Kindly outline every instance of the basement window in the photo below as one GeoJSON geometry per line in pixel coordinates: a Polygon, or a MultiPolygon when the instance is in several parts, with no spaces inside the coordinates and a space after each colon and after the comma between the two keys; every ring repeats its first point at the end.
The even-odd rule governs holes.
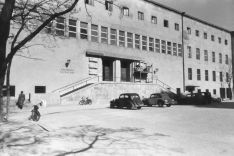
{"type": "Polygon", "coordinates": [[[39,94],[46,93],[46,86],[35,86],[35,93],[39,94]]]}

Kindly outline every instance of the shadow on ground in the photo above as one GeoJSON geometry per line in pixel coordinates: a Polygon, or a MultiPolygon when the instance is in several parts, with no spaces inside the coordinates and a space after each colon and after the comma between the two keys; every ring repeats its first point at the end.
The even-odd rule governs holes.
{"type": "Polygon", "coordinates": [[[115,129],[98,127],[93,125],[85,125],[74,127],[64,127],[57,130],[49,131],[43,129],[43,125],[38,124],[29,122],[31,123],[22,124],[16,123],[13,127],[6,124],[2,124],[0,132],[0,153],[6,153],[10,155],[22,155],[26,154],[37,155],[46,155],[61,156],[72,155],[85,152],[89,155],[95,155],[98,153],[104,155],[124,155],[131,150],[141,151],[141,155],[151,155],[150,153],[155,150],[160,151],[164,151],[166,149],[172,152],[183,153],[183,149],[176,149],[172,148],[170,149],[167,147],[160,145],[157,141],[161,139],[169,138],[170,136],[165,134],[159,133],[155,133],[151,134],[144,132],[144,129],[135,128],[129,127],[124,127],[120,129],[115,129]]]}
{"type": "Polygon", "coordinates": [[[201,105],[194,105],[197,107],[212,108],[228,109],[234,109],[234,102],[222,102],[220,103],[216,103],[201,105]]]}

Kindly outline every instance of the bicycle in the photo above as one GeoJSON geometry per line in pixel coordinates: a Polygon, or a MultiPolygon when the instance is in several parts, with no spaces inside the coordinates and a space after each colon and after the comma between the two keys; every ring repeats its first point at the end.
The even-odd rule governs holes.
{"type": "Polygon", "coordinates": [[[86,97],[87,98],[84,97],[83,96],[79,102],[79,105],[91,105],[92,104],[92,100],[90,98],[86,97]]]}

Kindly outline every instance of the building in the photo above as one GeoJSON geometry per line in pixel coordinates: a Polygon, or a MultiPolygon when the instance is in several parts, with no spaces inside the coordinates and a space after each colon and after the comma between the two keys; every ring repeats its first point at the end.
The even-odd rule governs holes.
{"type": "Polygon", "coordinates": [[[186,86],[197,86],[196,90],[204,91],[208,90],[214,95],[221,96],[225,98],[229,97],[230,89],[233,85],[230,81],[232,67],[233,33],[230,31],[215,25],[211,24],[182,12],[150,0],[120,0],[116,1],[98,0],[81,0],[73,13],[57,19],[46,28],[45,33],[52,33],[60,37],[55,41],[51,41],[43,36],[43,33],[36,38],[33,42],[50,42],[49,45],[53,45],[51,49],[38,46],[31,47],[29,52],[22,52],[22,56],[16,56],[13,61],[12,68],[11,83],[13,86],[13,91],[17,94],[23,89],[30,99],[44,98],[52,103],[56,103],[58,98],[60,101],[77,101],[81,96],[86,95],[90,96],[96,99],[109,100],[122,92],[136,92],[147,97],[150,93],[168,89],[174,92],[182,92],[186,91],[186,86]],[[21,57],[30,54],[31,59],[21,57]]]}

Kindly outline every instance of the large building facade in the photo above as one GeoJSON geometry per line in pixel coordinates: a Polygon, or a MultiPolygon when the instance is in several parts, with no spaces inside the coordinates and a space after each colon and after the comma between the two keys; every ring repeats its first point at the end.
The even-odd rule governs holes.
{"type": "MultiPolygon", "coordinates": [[[[187,14],[149,0],[119,0],[115,1],[95,0],[80,0],[73,13],[65,15],[64,17],[58,18],[46,28],[45,32],[54,34],[59,37],[50,43],[52,46],[48,48],[37,46],[30,48],[29,52],[24,51],[21,55],[14,58],[12,66],[11,83],[15,88],[16,95],[22,90],[31,98],[38,98],[52,96],[57,92],[65,91],[58,96],[66,96],[86,86],[85,85],[76,87],[76,84],[80,84],[94,77],[97,78],[96,82],[107,82],[122,85],[118,89],[124,88],[124,84],[128,86],[122,91],[128,91],[126,88],[130,88],[137,84],[147,84],[147,87],[140,86],[140,90],[144,90],[149,89],[150,84],[166,89],[183,92],[186,90],[186,86],[196,86],[196,90],[204,91],[209,90],[211,94],[227,98],[230,91],[228,88],[232,87],[231,79],[232,75],[232,49],[233,41],[231,32],[222,28],[193,17],[187,14]],[[31,59],[21,57],[30,54],[31,59]],[[66,91],[66,87],[74,88],[66,91]]],[[[50,42],[43,34],[37,37],[33,42],[50,42]]],[[[109,87],[109,93],[114,88],[109,87]]]]}

